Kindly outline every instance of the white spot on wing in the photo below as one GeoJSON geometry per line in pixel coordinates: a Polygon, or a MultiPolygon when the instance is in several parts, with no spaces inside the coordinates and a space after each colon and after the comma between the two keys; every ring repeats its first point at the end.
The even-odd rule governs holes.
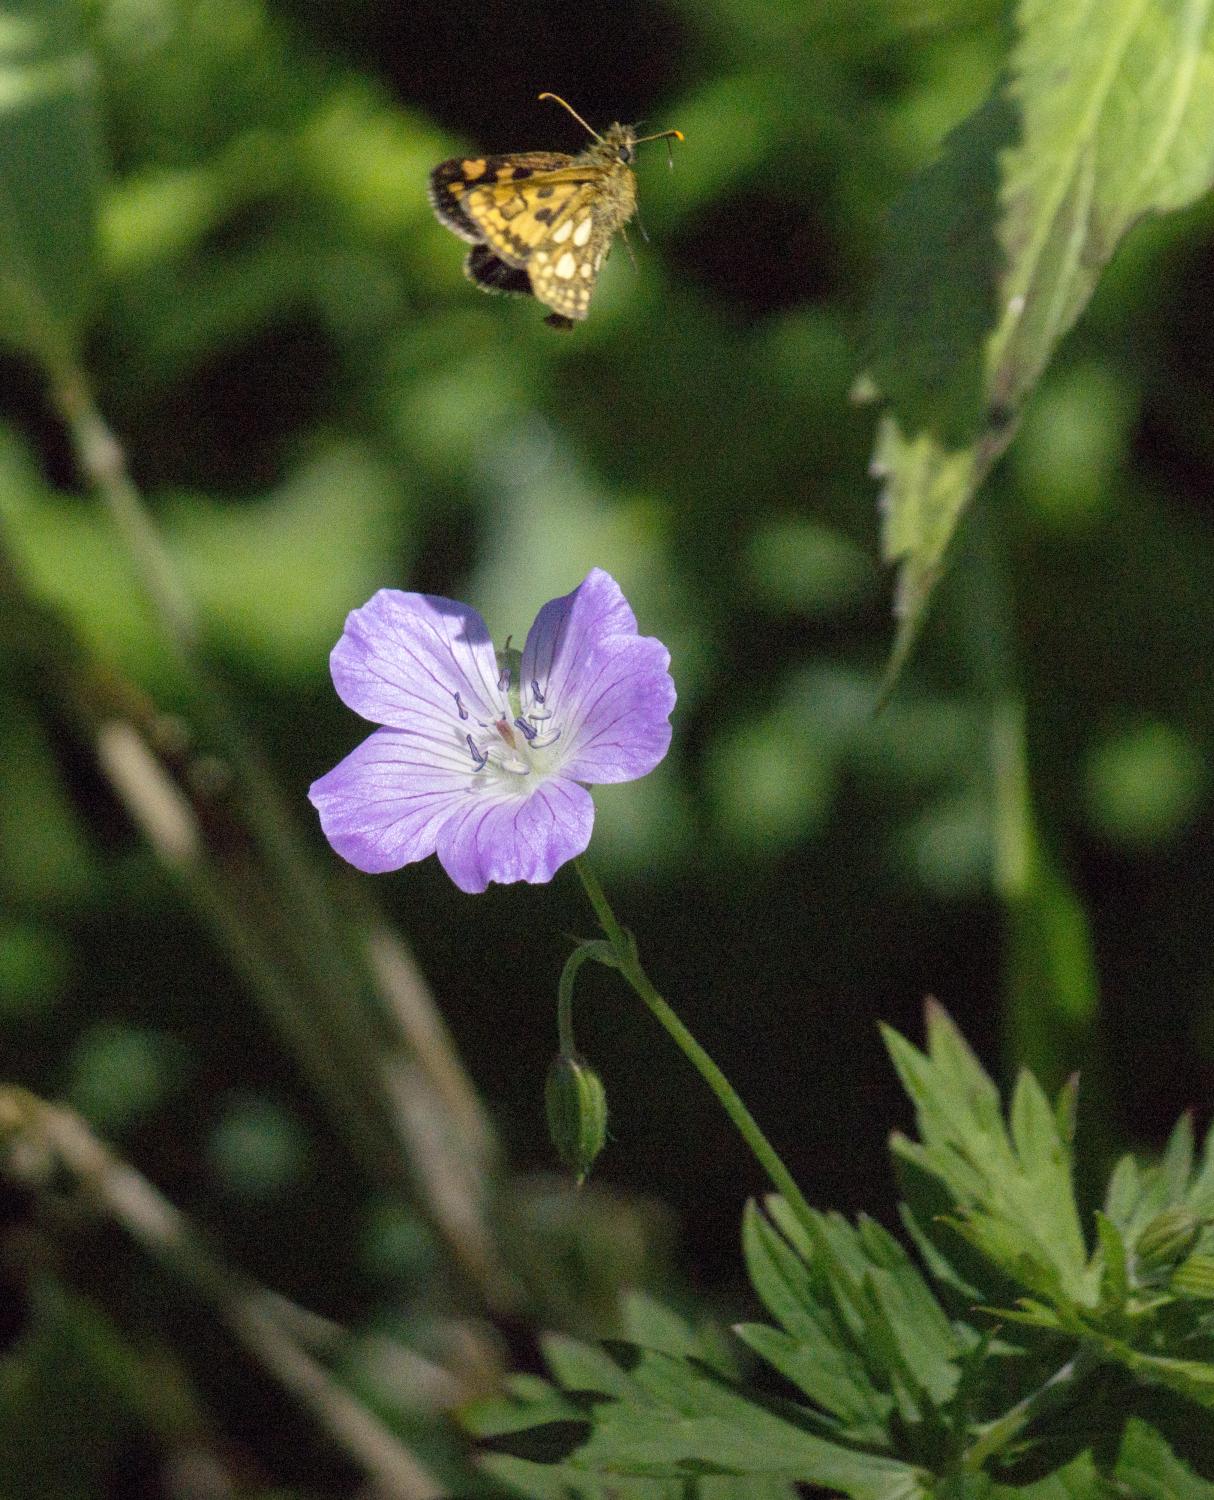
{"type": "Polygon", "coordinates": [[[556,276],[562,279],[571,279],[576,269],[576,261],[572,251],[566,251],[557,262],[554,269],[556,276]]]}
{"type": "Polygon", "coordinates": [[[585,245],[589,239],[592,231],[592,223],[589,213],[577,226],[576,230],[573,234],[573,244],[580,247],[585,245]]]}
{"type": "Polygon", "coordinates": [[[557,243],[562,243],[568,239],[573,229],[573,225],[572,220],[566,220],[553,232],[552,237],[553,241],[557,243]]]}

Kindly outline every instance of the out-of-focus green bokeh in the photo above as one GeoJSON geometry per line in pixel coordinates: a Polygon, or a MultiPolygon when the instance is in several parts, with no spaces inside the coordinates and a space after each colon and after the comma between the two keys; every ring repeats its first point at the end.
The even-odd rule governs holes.
{"type": "MultiPolygon", "coordinates": [[[[914,1034],[924,994],[937,994],[991,1064],[1011,1069],[1034,1007],[997,879],[997,790],[984,659],[996,639],[1025,705],[1026,764],[1037,837],[1091,928],[1100,1001],[1094,1024],[1043,1029],[1033,1058],[1058,1080],[1081,1067],[1102,1139],[1150,1147],[1183,1107],[1205,1107],[1214,1079],[1214,781],[1214,445],[1209,404],[1214,375],[1214,210],[1208,205],[1134,233],[1031,404],[1020,436],[978,503],[1004,586],[982,593],[964,568],[944,587],[915,661],[886,709],[873,712],[891,633],[888,580],[878,566],[871,411],[851,401],[890,200],[996,78],[1006,40],[995,0],[724,0],[479,6],[363,0],[97,0],[84,10],[110,173],[100,207],[100,268],[85,341],[99,399],[200,609],[207,640],[318,849],[305,789],[365,733],[330,690],[326,658],[347,613],[382,585],[449,595],[478,606],[500,642],[597,564],[619,579],[644,629],[669,644],[679,696],[671,756],[646,782],[598,790],[593,860],[658,983],[730,1075],[815,1203],[890,1214],[884,1140],[904,1111],[875,1035],[878,1017],[914,1034]],[[641,151],[640,226],[607,264],[586,325],[554,333],[531,301],[484,297],[461,276],[462,246],[430,213],[426,171],[455,151],[580,150],[583,133],[539,91],[557,91],[599,127],[616,118],[683,130],[687,141],[641,151]]],[[[258,1276],[328,1314],[425,1324],[412,1290],[434,1248],[358,1184],[314,1101],[87,761],[0,663],[0,1074],[72,1104],[258,1276]]],[[[541,1102],[567,936],[593,927],[573,877],[463,897],[431,862],[368,882],[411,944],[518,1165],[551,1167],[541,1102]]],[[[706,1289],[736,1282],[738,1212],[760,1178],[710,1098],[611,975],[586,977],[577,1034],[608,1086],[612,1136],[595,1178],[670,1205],[681,1227],[675,1263],[706,1289]]],[[[84,491],[34,363],[14,351],[0,359],[0,513],[39,592],[100,654],[172,711],[181,685],[108,520],[84,491]]],[[[267,1458],[298,1480],[298,1454],[267,1458]]]]}

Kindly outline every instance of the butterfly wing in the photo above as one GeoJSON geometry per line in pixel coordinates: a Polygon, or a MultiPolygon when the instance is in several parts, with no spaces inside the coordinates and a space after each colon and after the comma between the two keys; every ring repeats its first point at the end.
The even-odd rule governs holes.
{"type": "Polygon", "coordinates": [[[574,164],[554,171],[532,171],[524,165],[512,166],[513,176],[469,191],[462,205],[485,241],[501,259],[520,267],[529,265],[536,250],[548,240],[567,216],[596,193],[603,174],[601,169],[574,164]]]}
{"type": "Polygon", "coordinates": [[[509,264],[498,257],[487,244],[481,242],[474,245],[467,255],[464,265],[465,274],[480,288],[485,291],[510,295],[533,296],[533,290],[527,270],[509,264]]]}
{"type": "Polygon", "coordinates": [[[549,227],[547,235],[533,249],[528,265],[534,296],[563,318],[580,321],[586,317],[597,278],[615,232],[629,215],[620,213],[614,194],[602,192],[602,184],[585,183],[569,200],[549,227]]]}
{"type": "Polygon", "coordinates": [[[465,263],[465,272],[481,289],[518,294],[530,292],[557,315],[552,321],[563,322],[585,319],[596,279],[615,232],[634,213],[636,196],[635,177],[617,157],[596,145],[577,158],[543,151],[482,158],[452,158],[431,172],[430,201],[442,223],[474,246],[465,263]]]}
{"type": "Polygon", "coordinates": [[[480,221],[487,215],[492,217],[493,197],[486,198],[486,190],[503,189],[505,202],[516,196],[508,186],[522,169],[524,181],[534,174],[558,171],[569,166],[575,158],[562,153],[536,152],[473,158],[453,158],[439,164],[430,174],[429,200],[439,220],[460,237],[473,244],[485,243],[488,237],[480,221]],[[470,212],[469,197],[477,194],[477,209],[470,212]]]}

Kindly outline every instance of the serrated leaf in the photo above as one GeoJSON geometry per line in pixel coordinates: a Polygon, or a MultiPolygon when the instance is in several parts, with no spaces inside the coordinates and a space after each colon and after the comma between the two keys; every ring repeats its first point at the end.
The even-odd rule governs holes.
{"type": "Polygon", "coordinates": [[[871,381],[888,405],[878,432],[873,468],[883,479],[884,552],[899,568],[896,635],[889,671],[895,677],[915,638],[961,515],[1013,435],[1022,406],[1059,341],[1078,317],[1117,244],[1138,217],[1184,206],[1207,189],[1214,174],[1214,18],[1207,0],[1159,5],[1132,0],[1021,0],[1016,10],[1017,39],[1006,74],[987,103],[946,141],[939,161],[913,183],[894,210],[891,267],[874,301],[871,381]]]}
{"type": "Polygon", "coordinates": [[[793,1408],[781,1409],[747,1396],[714,1372],[670,1356],[616,1346],[616,1357],[627,1363],[627,1375],[649,1398],[644,1408],[620,1402],[594,1406],[592,1433],[566,1453],[562,1461],[576,1469],[660,1478],[734,1474],[783,1479],[832,1487],[857,1500],[916,1500],[927,1495],[924,1478],[913,1466],[844,1448],[803,1429],[793,1408]]]}
{"type": "Polygon", "coordinates": [[[1163,1199],[1158,1209],[1183,1202],[1187,1194],[1193,1167],[1195,1140],[1191,1112],[1185,1111],[1179,1118],[1170,1136],[1159,1166],[1163,1199]]]}
{"type": "Polygon", "coordinates": [[[783,1336],[775,1330],[757,1331],[751,1326],[736,1330],[744,1341],[832,1416],[858,1441],[882,1445],[893,1399],[872,1380],[865,1358],[856,1350],[856,1338],[840,1320],[835,1307],[817,1286],[807,1261],[799,1255],[751,1203],[743,1221],[743,1243],[748,1270],[760,1299],[785,1330],[783,1336]]]}
{"type": "Polygon", "coordinates": [[[95,277],[95,223],[101,176],[93,65],[80,43],[78,10],[66,0],[9,0],[0,19],[0,336],[38,357],[44,365],[60,374],[69,361],[91,296],[95,277]]]}
{"type": "Polygon", "coordinates": [[[1214,1123],[1208,1130],[1204,1142],[1201,1159],[1190,1187],[1189,1202],[1195,1211],[1207,1215],[1214,1215],[1214,1123]]]}
{"type": "Polygon", "coordinates": [[[928,1011],[928,1047],[926,1055],[886,1027],[883,1032],[890,1054],[916,1109],[920,1142],[895,1137],[891,1145],[898,1159],[937,1179],[951,1199],[949,1223],[1013,1282],[1051,1301],[1085,1303],[1095,1296],[1095,1276],[1090,1270],[1073,1192],[1070,1151],[1058,1131],[1053,1112],[1036,1082],[1024,1074],[1013,1099],[1011,1131],[1004,1124],[997,1091],[941,1007],[933,1006],[928,1011]]]}
{"type": "Polygon", "coordinates": [[[562,1334],[550,1334],[542,1337],[540,1342],[546,1363],[563,1390],[580,1393],[591,1392],[626,1400],[636,1398],[633,1388],[618,1364],[601,1349],[562,1334]]]}
{"type": "Polygon", "coordinates": [[[884,1322],[889,1326],[905,1366],[936,1408],[946,1404],[956,1392],[964,1347],[936,1299],[902,1247],[874,1221],[861,1218],[858,1233],[873,1265],[866,1278],[884,1322]]]}
{"type": "MultiPolygon", "coordinates": [[[[733,1331],[743,1343],[799,1390],[825,1414],[822,1419],[822,1434],[844,1438],[879,1450],[886,1447],[888,1440],[887,1421],[868,1414],[857,1395],[847,1358],[827,1345],[809,1345],[765,1324],[740,1324],[733,1331]]],[[[892,1409],[892,1400],[885,1398],[886,1410],[892,1409]]]]}
{"type": "Polygon", "coordinates": [[[1150,1381],[1172,1390],[1205,1407],[1214,1408],[1214,1363],[1190,1359],[1182,1359],[1145,1353],[1116,1340],[1103,1341],[1106,1352],[1143,1380],[1150,1381]]]}

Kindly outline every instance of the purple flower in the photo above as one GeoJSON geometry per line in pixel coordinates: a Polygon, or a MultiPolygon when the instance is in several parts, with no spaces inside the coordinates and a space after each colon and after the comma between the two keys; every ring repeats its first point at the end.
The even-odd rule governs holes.
{"type": "Polygon", "coordinates": [[[597,568],[572,593],[545,604],[531,627],[524,650],[496,654],[478,611],[444,598],[384,589],[350,615],[330,659],[334,684],[342,702],[380,727],[308,791],[328,840],[343,857],[366,873],[393,870],[434,853],[457,886],[468,892],[482,892],[490,882],[547,882],[561,865],[586,849],[595,811],[584,783],[624,782],[645,775],[661,761],[669,745],[675,692],[666,648],[655,638],[638,636],[635,618],[616,581],[597,568]]]}

